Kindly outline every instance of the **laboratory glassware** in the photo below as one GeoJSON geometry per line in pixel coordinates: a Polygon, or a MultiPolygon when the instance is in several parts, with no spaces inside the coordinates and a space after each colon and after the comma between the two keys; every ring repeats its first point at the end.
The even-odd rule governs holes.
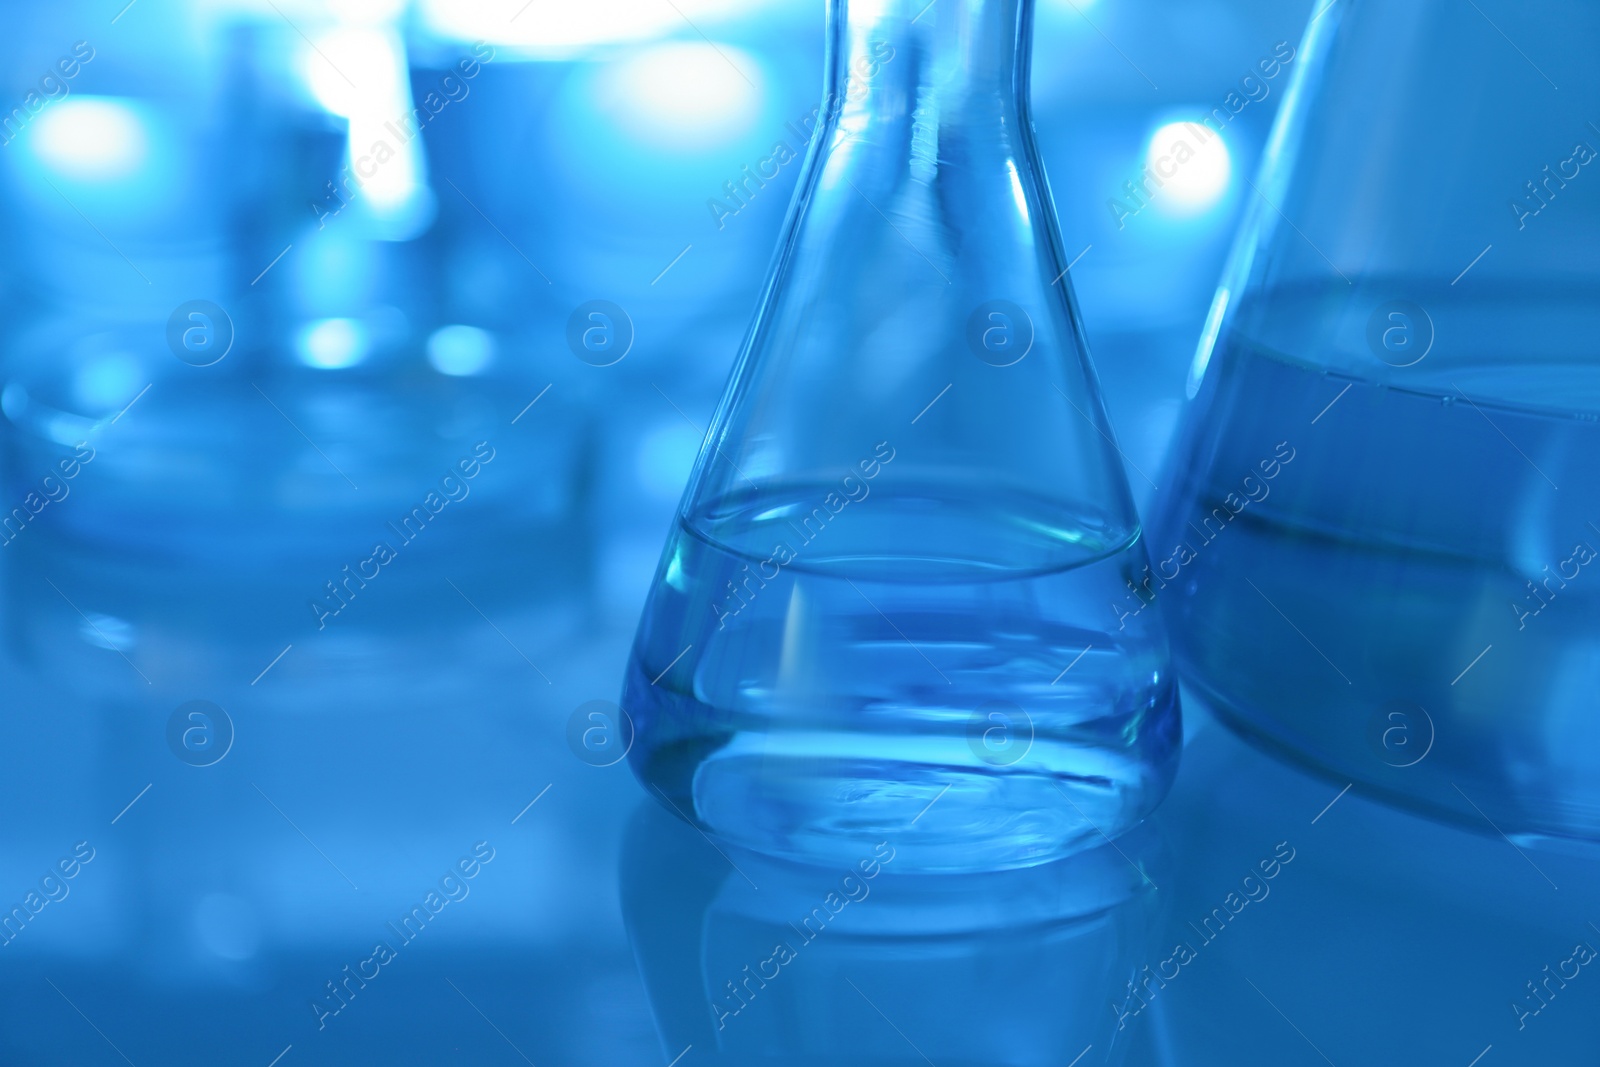
{"type": "Polygon", "coordinates": [[[1245,733],[1330,776],[1481,829],[1594,838],[1600,831],[1600,568],[1591,566],[1600,550],[1600,368],[1594,340],[1600,321],[1600,180],[1597,176],[1600,16],[1594,5],[1548,0],[1513,7],[1429,2],[1395,5],[1343,1],[1319,6],[1293,64],[1292,82],[1249,197],[1254,202],[1217,293],[1189,380],[1191,400],[1151,542],[1152,565],[1140,593],[1164,598],[1183,676],[1245,733]]]}
{"type": "MultiPolygon", "coordinates": [[[[1147,561],[1140,528],[1084,340],[1054,212],[1034,142],[1026,93],[1032,7],[1026,0],[836,0],[830,5],[824,101],[799,125],[814,132],[762,301],[694,469],[639,626],[622,700],[636,733],[629,759],[641,781],[684,818],[752,850],[813,859],[855,855],[863,843],[892,839],[907,869],[949,871],[1028,866],[1129,828],[1159,802],[1174,772],[1180,740],[1178,700],[1159,612],[1140,610],[1127,591],[1147,561]]],[[[723,192],[750,195],[785,159],[778,146],[723,192]]]]}

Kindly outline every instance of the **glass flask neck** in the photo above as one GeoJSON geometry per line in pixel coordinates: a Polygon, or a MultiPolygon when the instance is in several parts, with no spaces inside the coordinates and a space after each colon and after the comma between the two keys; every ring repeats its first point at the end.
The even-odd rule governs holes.
{"type": "Polygon", "coordinates": [[[912,153],[936,151],[936,143],[919,144],[919,137],[943,127],[989,128],[998,133],[1026,117],[1033,0],[833,0],[829,10],[829,55],[826,106],[838,116],[838,130],[847,135],[866,135],[910,124],[912,153]]]}

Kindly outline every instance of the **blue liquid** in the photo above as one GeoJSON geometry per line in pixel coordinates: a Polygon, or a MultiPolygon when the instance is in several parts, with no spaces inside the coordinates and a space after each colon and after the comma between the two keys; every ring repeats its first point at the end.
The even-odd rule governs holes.
{"type": "Polygon", "coordinates": [[[1151,539],[1150,556],[1168,578],[1161,590],[1184,677],[1247,732],[1337,778],[1482,829],[1557,836],[1600,837],[1600,557],[1600,376],[1588,348],[1593,329],[1572,331],[1578,347],[1567,360],[1549,349],[1508,361],[1517,315],[1556,314],[1486,302],[1481,312],[1440,298],[1430,301],[1444,348],[1414,367],[1395,370],[1342,358],[1336,370],[1268,347],[1237,342],[1217,355],[1220,380],[1175,496],[1151,539]],[[1258,466],[1286,441],[1296,457],[1267,481],[1258,466]],[[1227,496],[1238,506],[1249,474],[1268,491],[1228,519],[1227,496]],[[1180,545],[1193,558],[1176,566],[1180,545]]]}
{"type": "Polygon", "coordinates": [[[683,520],[671,538],[634,647],[623,700],[638,732],[630,758],[640,780],[695,823],[749,849],[803,860],[849,859],[878,841],[892,840],[905,869],[951,871],[1029,866],[1130,827],[1161,800],[1174,772],[1180,738],[1177,693],[1154,612],[1116,624],[1129,581],[1146,560],[1138,532],[1082,521],[1036,498],[993,493],[957,506],[911,487],[880,485],[832,516],[817,507],[836,486],[796,485],[718,501],[683,520]]]}

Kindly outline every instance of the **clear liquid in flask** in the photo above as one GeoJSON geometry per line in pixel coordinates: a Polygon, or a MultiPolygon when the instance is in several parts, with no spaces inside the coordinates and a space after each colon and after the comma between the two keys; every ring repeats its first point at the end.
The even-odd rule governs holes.
{"type": "Polygon", "coordinates": [[[642,779],[697,822],[748,848],[815,860],[835,856],[859,841],[892,840],[906,867],[941,871],[1037,863],[1135,822],[1166,789],[1178,747],[1175,683],[1166,670],[1166,641],[1152,619],[1117,615],[1145,561],[1137,530],[1082,529],[1077,518],[1040,500],[1000,494],[953,504],[947,492],[883,485],[824,521],[828,484],[726,500],[681,520],[668,549],[652,612],[639,634],[623,700],[641,737],[631,756],[642,779]],[[918,555],[897,554],[891,548],[909,528],[924,531],[918,555]]]}

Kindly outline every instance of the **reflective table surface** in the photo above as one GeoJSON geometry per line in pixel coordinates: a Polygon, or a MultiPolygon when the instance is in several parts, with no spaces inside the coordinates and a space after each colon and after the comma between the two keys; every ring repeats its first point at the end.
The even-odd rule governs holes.
{"type": "MultiPolygon", "coordinates": [[[[1518,841],[1431,823],[1274,761],[1187,703],[1189,739],[1176,788],[1151,821],[1115,841],[1034,870],[944,878],[897,875],[891,840],[834,869],[806,870],[737,851],[680,822],[637,787],[593,702],[614,699],[630,636],[628,611],[579,596],[554,600],[501,595],[492,579],[420,571],[392,605],[280,644],[271,634],[214,626],[195,610],[205,583],[146,584],[135,599],[87,563],[45,555],[7,558],[6,750],[0,866],[6,916],[0,955],[0,1061],[9,1064],[642,1064],[1054,1064],[1551,1064],[1600,1060],[1600,980],[1588,965],[1600,943],[1600,856],[1592,846],[1518,841]]],[[[242,567],[233,610],[249,616],[251,591],[242,567]]]]}

